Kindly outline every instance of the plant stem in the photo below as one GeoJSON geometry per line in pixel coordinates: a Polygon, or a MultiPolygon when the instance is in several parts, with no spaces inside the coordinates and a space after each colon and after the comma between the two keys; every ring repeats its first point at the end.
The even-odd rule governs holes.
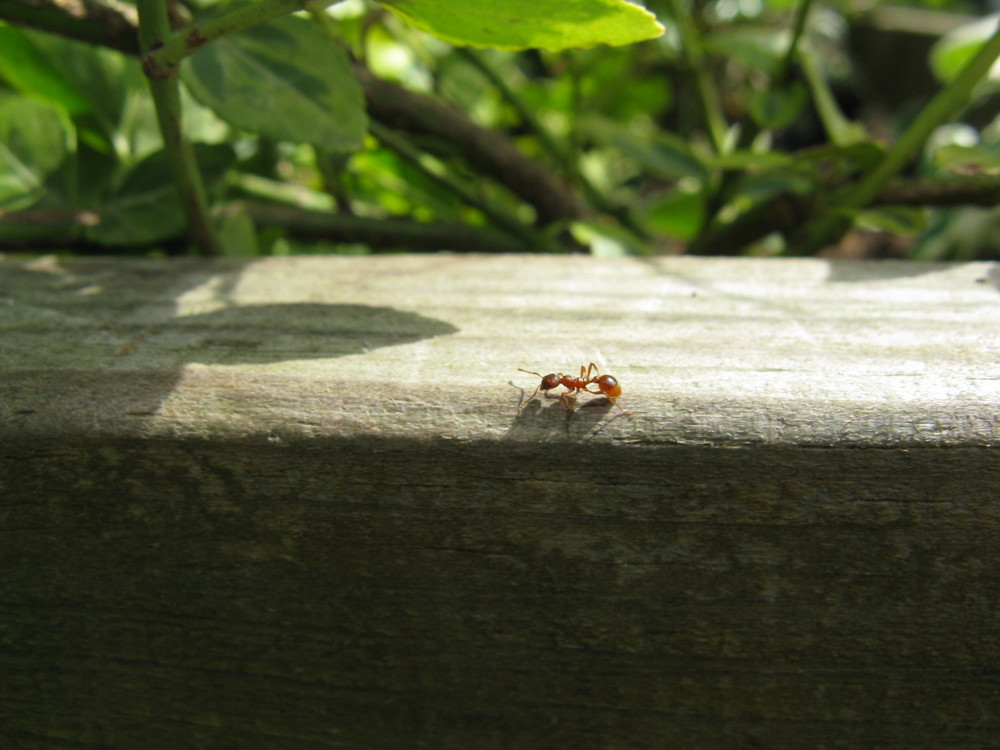
{"type": "Polygon", "coordinates": [[[796,61],[801,39],[804,33],[807,19],[813,0],[801,0],[796,9],[796,15],[789,47],[779,65],[773,77],[773,83],[777,86],[785,85],[790,77],[796,61]]]}
{"type": "Polygon", "coordinates": [[[694,79],[706,126],[714,149],[718,155],[726,152],[726,135],[727,127],[721,103],[721,98],[707,67],[702,37],[692,20],[687,8],[683,7],[682,0],[668,0],[671,12],[678,27],[681,43],[681,49],[687,65],[694,79]]]}
{"type": "Polygon", "coordinates": [[[870,204],[885,186],[923,146],[935,128],[957,115],[967,103],[975,87],[989,71],[1000,54],[1000,23],[997,29],[960,72],[937,94],[887,152],[873,170],[835,204],[829,205],[825,213],[803,228],[802,234],[795,242],[796,253],[809,253],[837,241],[850,226],[852,213],[870,204]]]}
{"type": "Polygon", "coordinates": [[[868,139],[861,124],[852,122],[844,115],[837,102],[814,53],[807,49],[801,49],[798,58],[802,72],[805,77],[812,95],[814,107],[831,143],[845,147],[868,139]]]}
{"type": "Polygon", "coordinates": [[[542,235],[531,232],[513,216],[482,199],[473,188],[453,176],[428,167],[418,150],[411,146],[407,141],[372,119],[369,124],[370,133],[385,146],[416,167],[430,179],[459,197],[465,203],[478,209],[497,226],[526,243],[526,249],[537,248],[543,241],[542,235]]]}
{"type": "Polygon", "coordinates": [[[580,186],[589,203],[597,210],[614,217],[625,227],[642,239],[649,239],[649,233],[626,207],[614,205],[586,176],[579,168],[570,150],[561,145],[537,116],[535,112],[485,60],[479,52],[468,48],[457,48],[457,52],[483,75],[499,92],[504,99],[513,107],[527,127],[534,132],[552,160],[567,174],[569,179],[580,186]]]}
{"type": "Polygon", "coordinates": [[[452,250],[458,252],[523,252],[525,248],[523,240],[512,236],[507,232],[491,226],[472,226],[465,224],[426,223],[398,217],[369,218],[283,206],[268,205],[252,202],[248,204],[238,204],[234,207],[251,217],[256,225],[263,227],[276,227],[293,237],[312,240],[320,239],[340,243],[363,243],[374,249],[393,249],[404,248],[409,252],[452,250]]]}
{"type": "MultiPolygon", "coordinates": [[[[220,245],[211,223],[204,186],[191,145],[186,138],[182,126],[179,84],[175,78],[162,78],[150,77],[149,82],[165,151],[172,168],[182,204],[201,254],[207,256],[218,254],[220,245]]],[[[139,16],[139,38],[141,51],[146,54],[152,50],[170,33],[169,22],[163,0],[138,0],[137,5],[139,16]]]]}

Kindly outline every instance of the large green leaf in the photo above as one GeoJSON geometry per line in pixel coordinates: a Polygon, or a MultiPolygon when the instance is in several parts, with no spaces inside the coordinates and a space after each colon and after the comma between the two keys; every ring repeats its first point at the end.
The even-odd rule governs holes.
{"type": "MultiPolygon", "coordinates": [[[[90,240],[109,245],[144,245],[166,239],[181,233],[187,225],[186,215],[179,200],[175,178],[168,162],[166,151],[160,150],[139,162],[100,207],[100,223],[86,231],[90,240]]],[[[220,179],[235,161],[235,156],[230,146],[197,144],[195,150],[203,178],[209,186],[220,179]]]]}
{"type": "Polygon", "coordinates": [[[65,115],[55,105],[22,96],[9,96],[0,99],[0,206],[13,210],[25,208],[44,195],[44,182],[60,165],[69,153],[73,135],[72,128],[65,115]]]}
{"type": "Polygon", "coordinates": [[[599,44],[624,45],[654,38],[663,34],[663,29],[653,15],[638,5],[622,0],[379,0],[407,22],[448,42],[460,45],[509,49],[538,48],[552,50],[592,47],[599,44]]]}
{"type": "Polygon", "coordinates": [[[138,86],[145,88],[146,84],[137,65],[118,52],[52,34],[26,30],[28,40],[45,58],[47,66],[51,66],[69,92],[59,101],[74,118],[85,113],[92,114],[105,136],[112,136],[122,116],[122,111],[129,93],[138,86]],[[81,106],[74,103],[81,99],[86,103],[81,106]]]}
{"type": "Polygon", "coordinates": [[[182,78],[193,96],[234,127],[282,141],[311,144],[327,151],[353,151],[361,147],[367,126],[361,90],[344,52],[327,38],[316,26],[300,18],[286,17],[215,41],[193,55],[182,67],[182,78]]]}
{"type": "Polygon", "coordinates": [[[105,152],[111,152],[122,145],[120,126],[129,101],[137,90],[147,91],[147,83],[138,65],[120,53],[54,34],[0,24],[0,77],[14,89],[31,96],[56,105],[73,119],[79,142],[105,152]]]}
{"type": "Polygon", "coordinates": [[[72,82],[66,80],[55,60],[34,42],[43,36],[37,33],[0,23],[0,79],[4,80],[14,89],[60,105],[71,114],[78,114],[89,109],[86,93],[76,89],[72,82]]]}

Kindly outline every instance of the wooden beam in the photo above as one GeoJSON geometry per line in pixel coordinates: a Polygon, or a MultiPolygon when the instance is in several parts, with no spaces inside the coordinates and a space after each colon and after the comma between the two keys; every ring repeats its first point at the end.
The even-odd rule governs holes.
{"type": "Polygon", "coordinates": [[[0,259],[0,746],[378,748],[988,747],[1000,728],[994,665],[1000,660],[1000,486],[999,271],[995,264],[927,265],[789,260],[396,255],[363,258],[307,257],[248,261],[0,259]],[[516,414],[539,380],[516,369],[574,373],[591,361],[620,379],[627,416],[598,396],[583,396],[571,415],[557,399],[540,397],[516,414]]]}

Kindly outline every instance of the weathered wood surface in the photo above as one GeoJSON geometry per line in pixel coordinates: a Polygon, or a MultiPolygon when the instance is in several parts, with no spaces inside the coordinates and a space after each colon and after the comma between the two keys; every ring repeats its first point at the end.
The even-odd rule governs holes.
{"type": "Polygon", "coordinates": [[[0,748],[648,748],[993,748],[1000,733],[1000,375],[1000,269],[995,265],[850,264],[819,261],[396,256],[372,258],[294,258],[244,262],[0,259],[0,748]],[[595,396],[570,417],[557,400],[537,400],[517,416],[518,399],[537,382],[515,368],[569,371],[592,360],[620,378],[631,420],[595,396]]]}

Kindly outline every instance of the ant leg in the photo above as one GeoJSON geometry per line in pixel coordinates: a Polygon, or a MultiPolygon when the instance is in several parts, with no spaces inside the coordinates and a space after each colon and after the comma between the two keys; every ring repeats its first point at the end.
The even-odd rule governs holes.
{"type": "Polygon", "coordinates": [[[539,392],[541,390],[541,386],[539,385],[532,394],[532,395],[522,402],[518,409],[517,416],[521,416],[523,410],[528,403],[532,401],[539,392]]]}
{"type": "Polygon", "coordinates": [[[576,399],[575,395],[576,391],[574,388],[560,395],[560,399],[567,410],[573,413],[576,399]]]}
{"type": "Polygon", "coordinates": [[[623,413],[631,418],[634,417],[634,413],[625,409],[621,405],[617,403],[617,398],[610,396],[606,396],[607,400],[620,409],[623,413]]]}
{"type": "Polygon", "coordinates": [[[593,395],[605,396],[608,402],[609,402],[618,408],[624,413],[630,417],[634,417],[634,413],[625,409],[621,405],[617,403],[617,397],[607,395],[600,390],[596,391],[591,390],[588,388],[582,388],[583,391],[593,395]]]}

